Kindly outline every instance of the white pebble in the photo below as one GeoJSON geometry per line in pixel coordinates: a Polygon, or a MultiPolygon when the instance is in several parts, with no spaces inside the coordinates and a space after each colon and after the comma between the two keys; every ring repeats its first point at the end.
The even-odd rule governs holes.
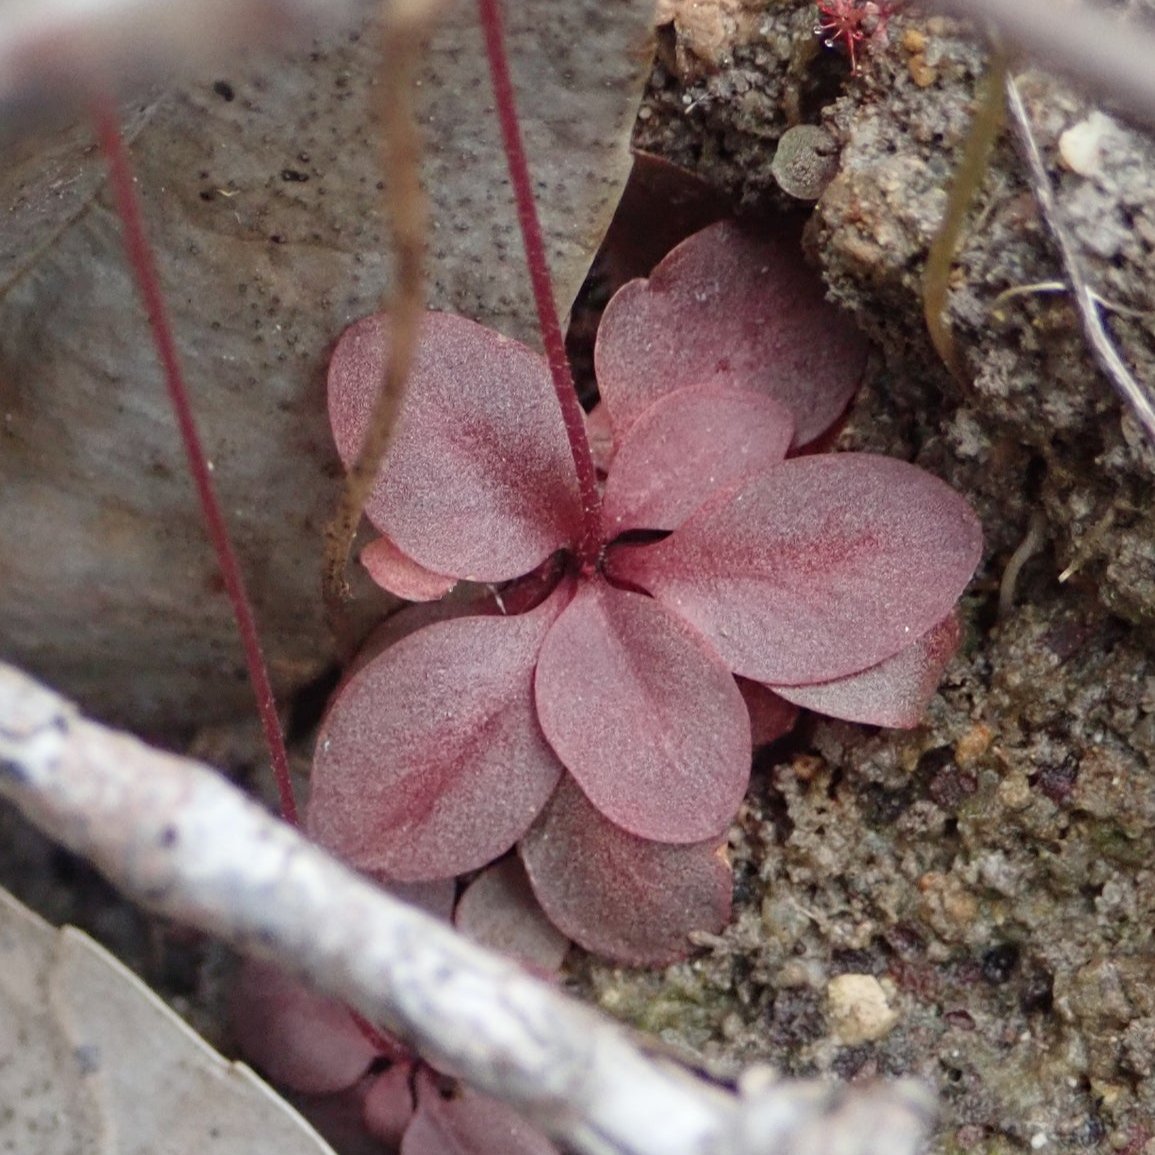
{"type": "Polygon", "coordinates": [[[827,1009],[833,1032],[842,1044],[851,1045],[879,1039],[888,1034],[898,1021],[899,1016],[888,1004],[886,993],[876,977],[864,974],[844,974],[831,979],[827,986],[827,1009]]]}
{"type": "Polygon", "coordinates": [[[1058,144],[1060,158],[1065,167],[1081,176],[1088,177],[1094,175],[1101,166],[1106,138],[1115,126],[1111,118],[1096,110],[1084,119],[1061,133],[1058,144]]]}

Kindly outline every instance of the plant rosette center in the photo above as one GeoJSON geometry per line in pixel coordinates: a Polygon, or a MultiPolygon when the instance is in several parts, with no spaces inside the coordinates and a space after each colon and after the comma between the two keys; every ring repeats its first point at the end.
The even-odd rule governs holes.
{"type": "MultiPolygon", "coordinates": [[[[798,706],[877,725],[914,726],[959,640],[954,608],[981,555],[981,529],[967,502],[940,480],[908,463],[867,453],[814,453],[812,444],[841,416],[860,381],[867,351],[862,337],[832,305],[794,244],[722,223],[683,241],[649,276],[625,285],[605,309],[594,353],[601,402],[589,417],[590,440],[604,481],[598,509],[583,508],[574,454],[544,359],[529,348],[458,316],[428,313],[393,442],[364,513],[381,535],[360,556],[373,578],[396,594],[427,603],[401,612],[339,690],[320,728],[308,827],[319,841],[361,869],[399,882],[448,878],[480,868],[517,846],[537,900],[557,927],[587,948],[625,962],[658,964],[685,954],[690,930],[718,930],[729,916],[730,875],[722,844],[748,784],[752,745],[787,731],[798,706]],[[444,596],[460,581],[490,585],[497,593],[472,600],[444,596]]],[[[388,353],[388,321],[376,315],[352,325],[339,340],[328,371],[330,416],[339,453],[349,463],[360,446],[388,353]]]]}

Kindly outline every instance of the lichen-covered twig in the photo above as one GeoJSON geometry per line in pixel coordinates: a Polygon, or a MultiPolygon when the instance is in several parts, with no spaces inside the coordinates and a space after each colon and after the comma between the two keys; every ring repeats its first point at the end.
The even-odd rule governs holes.
{"type": "Polygon", "coordinates": [[[1058,248],[1070,288],[1086,337],[1096,361],[1124,402],[1129,405],[1151,442],[1155,445],[1155,405],[1149,392],[1133,375],[1119,353],[1103,321],[1098,298],[1086,280],[1079,251],[1059,215],[1050,177],[1040,152],[1015,77],[1008,73],[1005,85],[1010,120],[1018,150],[1028,169],[1035,199],[1058,248]]]}
{"type": "Polygon", "coordinates": [[[738,1096],[646,1056],[616,1027],[585,1007],[368,884],[268,814],[211,770],[85,720],[73,706],[11,667],[0,665],[0,790],[46,833],[89,859],[125,892],[151,909],[219,936],[242,951],[274,960],[401,1037],[432,1062],[512,1104],[569,1147],[595,1155],[770,1155],[816,1150],[847,1155],[913,1154],[934,1113],[928,1090],[908,1080],[855,1089],[750,1078],[738,1096]]]}

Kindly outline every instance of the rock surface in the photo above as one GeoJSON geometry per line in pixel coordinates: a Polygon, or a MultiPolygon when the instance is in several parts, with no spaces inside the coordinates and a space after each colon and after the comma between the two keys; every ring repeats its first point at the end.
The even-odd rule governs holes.
{"type": "MultiPolygon", "coordinates": [[[[325,417],[323,373],[332,344],[348,323],[380,307],[389,278],[388,237],[381,218],[380,132],[373,109],[379,38],[371,20],[362,20],[291,56],[256,56],[131,110],[134,163],[201,432],[255,606],[275,685],[283,699],[319,675],[334,658],[321,607],[322,535],[338,494],[340,471],[325,417]]],[[[235,630],[192,493],[143,314],[122,255],[120,228],[102,184],[103,167],[83,127],[26,143],[0,179],[0,203],[9,213],[0,236],[0,652],[105,718],[157,733],[208,724],[252,709],[235,630]]],[[[510,9],[510,47],[559,300],[571,301],[603,232],[628,168],[627,142],[642,79],[651,10],[643,0],[578,4],[519,4],[510,9]]],[[[429,301],[534,341],[528,286],[473,4],[454,0],[431,46],[420,96],[428,143],[427,184],[434,203],[429,301]]]]}

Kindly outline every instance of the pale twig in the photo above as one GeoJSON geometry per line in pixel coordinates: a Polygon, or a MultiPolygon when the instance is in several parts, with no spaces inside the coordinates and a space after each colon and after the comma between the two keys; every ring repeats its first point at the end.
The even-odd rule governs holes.
{"type": "Polygon", "coordinates": [[[1129,405],[1151,442],[1155,444],[1155,406],[1147,389],[1137,381],[1120,355],[1102,319],[1097,296],[1088,284],[1077,247],[1061,221],[1049,175],[1037,143],[1017,83],[1009,73],[1005,84],[1011,124],[1020,155],[1028,167],[1035,198],[1059,251],[1074,302],[1082,323],[1085,335],[1096,361],[1124,402],[1129,405]]]}
{"type": "Polygon", "coordinates": [[[738,1096],[642,1053],[615,1024],[364,881],[268,814],[206,766],[162,752],[82,718],[73,706],[11,667],[0,665],[0,790],[46,833],[90,860],[128,895],[166,916],[215,934],[244,952],[272,959],[404,1039],[437,1066],[516,1106],[558,1140],[592,1155],[771,1155],[816,1150],[843,1155],[913,1155],[934,1114],[928,1090],[910,1081],[850,1089],[749,1077],[738,1096]]]}

